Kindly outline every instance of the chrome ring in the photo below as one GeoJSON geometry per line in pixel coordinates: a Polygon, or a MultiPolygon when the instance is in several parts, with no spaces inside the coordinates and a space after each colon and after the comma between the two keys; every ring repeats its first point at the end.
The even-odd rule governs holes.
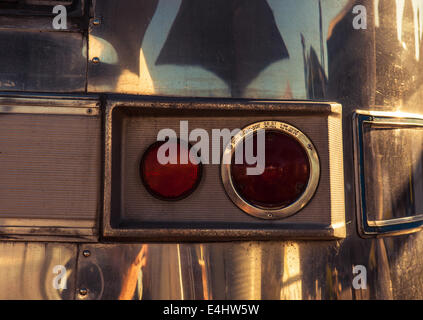
{"type": "Polygon", "coordinates": [[[221,165],[221,175],[223,184],[226,191],[231,200],[244,212],[255,217],[266,219],[281,219],[293,215],[303,208],[312,198],[318,186],[320,174],[320,163],[316,149],[308,137],[298,129],[286,123],[272,120],[273,121],[263,121],[254,123],[244,128],[235,135],[227,145],[224,150],[221,165]],[[282,132],[296,139],[302,146],[307,154],[310,166],[310,174],[306,189],[296,201],[287,206],[268,209],[250,204],[239,195],[233,184],[231,176],[231,164],[232,156],[238,144],[251,135],[260,130],[266,130],[281,131],[282,132]]]}

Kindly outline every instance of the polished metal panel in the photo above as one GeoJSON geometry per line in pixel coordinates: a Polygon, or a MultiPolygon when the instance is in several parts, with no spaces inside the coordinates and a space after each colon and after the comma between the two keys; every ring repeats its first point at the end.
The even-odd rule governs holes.
{"type": "Polygon", "coordinates": [[[187,0],[166,1],[150,0],[145,1],[129,0],[124,1],[102,0],[95,3],[94,16],[102,23],[92,23],[89,33],[89,59],[98,58],[99,64],[89,63],[88,72],[88,91],[195,97],[238,97],[272,99],[322,99],[350,103],[352,108],[373,105],[382,105],[388,108],[396,107],[418,110],[422,82],[420,45],[421,41],[421,12],[418,1],[406,0],[397,2],[388,0],[315,0],[219,1],[203,0],[193,5],[187,0]],[[366,9],[366,29],[354,29],[353,20],[356,16],[352,9],[357,5],[364,5],[366,9]]]}
{"type": "Polygon", "coordinates": [[[287,123],[276,121],[261,121],[249,125],[236,134],[224,149],[222,158],[221,171],[222,181],[226,192],[233,202],[242,210],[250,215],[264,219],[280,219],[294,214],[306,206],[315,193],[319,182],[320,174],[320,163],[316,148],[306,135],[298,129],[287,123]],[[243,198],[237,191],[233,184],[231,172],[231,160],[239,145],[242,145],[244,140],[261,130],[267,130],[278,131],[290,136],[301,145],[307,155],[310,168],[310,175],[303,193],[292,203],[280,208],[265,208],[251,204],[243,198]]]}
{"type": "Polygon", "coordinates": [[[73,244],[46,243],[0,242],[0,288],[0,300],[23,299],[75,299],[75,293],[77,246],[73,244]]]}
{"type": "Polygon", "coordinates": [[[86,81],[86,70],[87,60],[83,50],[86,50],[86,40],[82,33],[75,33],[41,32],[37,30],[24,31],[13,28],[2,29],[0,24],[0,91],[24,91],[47,92],[81,92],[85,91],[86,81]]]}
{"type": "MultiPolygon", "coordinates": [[[[87,257],[79,256],[78,261],[78,275],[77,288],[86,288],[89,294],[76,297],[82,299],[223,299],[302,299],[304,286],[301,279],[303,265],[300,256],[301,244],[292,242],[280,243],[265,243],[247,242],[245,243],[183,244],[173,244],[81,245],[81,249],[90,251],[91,255],[87,257]],[[271,264],[266,263],[271,256],[271,264]]],[[[320,245],[316,243],[315,250],[320,245]]]]}
{"type": "Polygon", "coordinates": [[[77,293],[81,289],[86,289],[86,295],[77,295],[77,299],[241,299],[394,299],[423,299],[423,284],[420,275],[423,267],[421,259],[414,259],[423,254],[422,233],[393,238],[373,239],[350,239],[333,241],[235,242],[222,243],[170,244],[81,244],[78,259],[77,293]],[[365,289],[354,289],[352,283],[354,278],[353,269],[354,265],[364,265],[367,270],[367,285],[365,289]],[[81,254],[86,250],[90,252],[89,257],[81,254]]]}
{"type": "Polygon", "coordinates": [[[360,243],[341,242],[305,242],[301,241],[186,244],[82,244],[78,246],[73,244],[45,243],[0,242],[0,286],[5,289],[0,291],[0,299],[208,299],[376,299],[394,298],[398,299],[423,298],[421,277],[416,276],[415,270],[420,270],[422,266],[420,259],[414,259],[422,254],[421,238],[420,234],[398,237],[394,244],[393,239],[361,240],[361,244],[370,243],[369,249],[361,249],[360,255],[353,253],[360,251],[360,243]],[[351,286],[352,279],[351,266],[358,263],[368,266],[368,286],[366,290],[354,290],[351,286]],[[61,284],[56,266],[63,266],[66,270],[66,288],[56,288],[54,284],[61,284]]]}
{"type": "Polygon", "coordinates": [[[84,91],[86,84],[86,39],[83,35],[88,29],[89,4],[91,0],[52,1],[48,0],[27,0],[23,1],[0,1],[0,40],[1,46],[0,57],[0,91],[18,90],[22,91],[67,92],[84,91]],[[66,12],[66,29],[54,29],[53,21],[57,14],[52,11],[55,5],[65,6],[66,12]]]}
{"type": "Polygon", "coordinates": [[[274,99],[328,98],[328,57],[329,53],[327,41],[331,23],[349,0],[334,0],[312,1],[307,0],[283,1],[278,0],[260,1],[206,0],[198,1],[182,0],[170,1],[146,0],[142,1],[132,0],[119,1],[103,0],[95,3],[94,16],[101,19],[101,23],[91,26],[89,34],[89,60],[99,57],[99,64],[89,63],[88,72],[88,92],[108,92],[156,95],[217,97],[240,97],[274,99]]]}
{"type": "MultiPolygon", "coordinates": [[[[345,237],[344,176],[342,158],[331,156],[342,152],[342,141],[341,106],[334,104],[316,104],[296,102],[284,103],[268,101],[187,101],[183,100],[153,101],[135,100],[131,101],[110,101],[106,111],[106,144],[104,216],[103,223],[105,237],[132,237],[161,241],[180,239],[192,241],[200,239],[214,240],[219,239],[241,239],[309,238],[320,239],[345,237]],[[179,133],[181,120],[187,120],[191,130],[195,128],[204,128],[211,138],[213,128],[234,130],[258,121],[280,121],[290,123],[306,134],[313,142],[320,157],[321,167],[319,186],[313,199],[298,214],[279,220],[262,220],[245,213],[231,202],[222,185],[219,164],[203,163],[203,178],[195,191],[188,197],[176,202],[162,201],[151,196],[142,183],[139,168],[143,153],[150,145],[156,142],[159,131],[167,128],[179,133]],[[209,201],[213,193],[213,202],[209,201]]],[[[226,142],[218,151],[209,143],[209,155],[218,152],[220,159],[226,142]]]]}
{"type": "Polygon", "coordinates": [[[0,238],[23,238],[41,236],[53,236],[52,240],[87,240],[93,239],[97,232],[98,207],[100,202],[100,161],[101,144],[99,109],[96,105],[97,101],[84,98],[79,100],[62,97],[54,99],[27,97],[18,98],[11,95],[0,97],[0,238]]]}
{"type": "Polygon", "coordinates": [[[423,117],[415,115],[409,115],[402,113],[375,112],[357,111],[355,118],[355,144],[357,156],[356,162],[357,178],[357,199],[359,218],[359,227],[362,235],[387,235],[408,233],[420,230],[423,225],[423,204],[420,199],[423,192],[422,177],[423,117]]]}

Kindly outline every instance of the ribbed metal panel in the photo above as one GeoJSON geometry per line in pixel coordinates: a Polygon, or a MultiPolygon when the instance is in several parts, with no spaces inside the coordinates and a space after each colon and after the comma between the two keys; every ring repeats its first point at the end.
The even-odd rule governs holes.
{"type": "MultiPolygon", "coordinates": [[[[93,116],[69,114],[35,114],[35,109],[38,111],[49,108],[34,107],[34,114],[18,113],[0,113],[0,228],[6,228],[5,234],[32,234],[66,236],[71,235],[94,235],[100,195],[101,133],[101,122],[99,116],[93,116]]],[[[80,109],[63,107],[62,110],[72,113],[80,109]]]]}

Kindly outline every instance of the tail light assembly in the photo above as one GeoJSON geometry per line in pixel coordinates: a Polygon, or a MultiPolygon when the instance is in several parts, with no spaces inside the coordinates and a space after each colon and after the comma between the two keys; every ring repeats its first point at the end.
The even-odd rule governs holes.
{"type": "MultiPolygon", "coordinates": [[[[315,148],[307,136],[296,128],[286,123],[278,121],[262,121],[247,126],[234,137],[235,144],[228,144],[222,157],[230,159],[227,164],[223,163],[221,173],[226,192],[234,203],[243,211],[256,217],[266,219],[280,219],[294,214],[303,208],[310,200],[316,190],[319,181],[320,171],[319,159],[315,148]],[[261,174],[248,174],[248,168],[252,167],[245,158],[245,152],[241,161],[237,165],[235,157],[237,149],[257,137],[257,132],[263,132],[264,136],[264,167],[261,174]]],[[[252,145],[256,154],[258,141],[251,141],[252,145]]]]}
{"type": "Polygon", "coordinates": [[[327,103],[265,101],[168,100],[138,101],[109,100],[106,107],[105,150],[105,168],[103,234],[104,238],[162,241],[201,241],[292,238],[317,239],[345,238],[344,182],[342,136],[342,109],[340,105],[327,103]]]}

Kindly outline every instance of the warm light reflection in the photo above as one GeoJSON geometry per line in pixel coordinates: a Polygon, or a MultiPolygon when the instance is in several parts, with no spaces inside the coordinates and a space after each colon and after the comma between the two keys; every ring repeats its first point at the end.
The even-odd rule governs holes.
{"type": "Polygon", "coordinates": [[[282,286],[281,290],[280,297],[283,300],[287,299],[292,300],[298,300],[302,299],[302,288],[300,264],[300,255],[299,248],[298,244],[294,243],[288,243],[283,247],[283,251],[284,263],[283,268],[282,286]]]}
{"type": "MultiPolygon", "coordinates": [[[[418,114],[416,114],[405,112],[398,111],[392,112],[387,112],[369,111],[368,114],[374,116],[381,116],[399,118],[413,118],[422,119],[422,116],[418,114]]],[[[399,106],[395,109],[400,109],[400,106],[399,106]]]]}
{"type": "MultiPolygon", "coordinates": [[[[126,69],[122,70],[117,81],[115,91],[126,93],[144,94],[149,95],[154,94],[155,92],[153,81],[149,71],[143,50],[140,47],[139,56],[139,70],[137,74],[126,69]]],[[[89,40],[89,59],[91,60],[95,57],[99,58],[101,63],[112,64],[117,64],[119,60],[118,54],[112,44],[102,38],[90,35],[89,40]]],[[[84,45],[82,51],[83,57],[87,56],[86,52],[87,50],[86,45],[84,45]]],[[[108,91],[111,88],[105,87],[100,90],[108,91]]]]}
{"type": "Polygon", "coordinates": [[[155,93],[153,81],[149,71],[145,57],[142,49],[140,49],[139,56],[139,71],[138,75],[126,69],[122,70],[117,82],[115,90],[120,92],[141,94],[150,95],[155,93]]]}
{"type": "Polygon", "coordinates": [[[379,27],[380,26],[379,15],[379,0],[374,0],[374,15],[375,27],[379,27]]]}
{"type": "MultiPolygon", "coordinates": [[[[423,32],[423,0],[406,0],[411,2],[413,13],[414,30],[415,50],[415,57],[418,62],[420,55],[420,44],[422,40],[423,32]]],[[[402,37],[403,33],[403,22],[404,16],[405,0],[396,0],[396,15],[397,37],[399,42],[400,42],[404,49],[408,49],[402,37]]],[[[378,0],[375,0],[375,13],[377,10],[378,0]]],[[[378,20],[378,15],[374,18],[378,20]]],[[[378,26],[378,24],[374,23],[378,26]]]]}
{"type": "Polygon", "coordinates": [[[200,256],[198,260],[201,270],[201,275],[203,290],[203,299],[206,300],[210,300],[209,287],[208,282],[207,269],[207,265],[204,253],[204,247],[202,244],[199,245],[200,249],[200,256]]]}
{"type": "Polygon", "coordinates": [[[405,0],[396,0],[396,17],[397,33],[397,37],[399,42],[404,46],[405,46],[405,44],[402,40],[402,21],[405,4],[405,0]]]}
{"type": "Polygon", "coordinates": [[[148,252],[148,245],[144,244],[133,262],[131,264],[129,268],[127,269],[123,278],[123,282],[122,286],[121,291],[118,298],[120,300],[131,300],[133,297],[138,283],[139,299],[142,299],[142,268],[146,266],[147,262],[148,252]]]}
{"type": "Polygon", "coordinates": [[[423,19],[423,15],[422,11],[423,7],[423,0],[412,0],[413,14],[414,24],[415,46],[416,60],[419,60],[420,50],[420,43],[422,39],[423,26],[422,25],[423,19]]]}
{"type": "MultiPolygon", "coordinates": [[[[116,64],[118,61],[118,55],[115,49],[112,44],[102,38],[90,35],[89,40],[89,58],[90,60],[96,57],[100,59],[101,63],[112,64],[116,64]]],[[[82,50],[84,55],[82,56],[86,57],[86,45],[85,44],[82,50]]]]}
{"type": "Polygon", "coordinates": [[[231,256],[232,266],[232,270],[231,270],[233,277],[231,285],[231,294],[233,299],[248,300],[254,300],[261,299],[262,277],[262,249],[260,243],[255,243],[246,242],[232,247],[231,256]]]}

